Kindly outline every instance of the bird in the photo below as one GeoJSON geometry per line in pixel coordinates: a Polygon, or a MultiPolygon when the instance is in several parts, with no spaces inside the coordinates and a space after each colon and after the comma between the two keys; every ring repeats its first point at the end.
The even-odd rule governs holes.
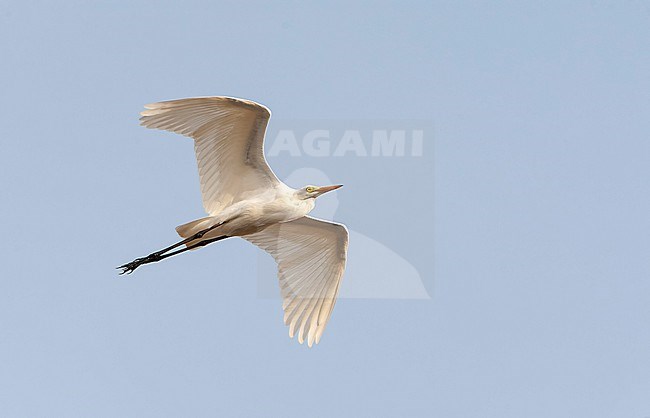
{"type": "Polygon", "coordinates": [[[147,128],[170,131],[193,139],[198,168],[202,201],[207,216],[176,227],[176,231],[182,240],[170,246],[120,266],[120,274],[130,274],[142,265],[157,262],[172,256],[232,237],[240,237],[270,254],[278,264],[278,276],[285,325],[289,325],[289,336],[311,347],[319,342],[334,308],[346,265],[349,235],[345,225],[308,216],[315,206],[316,198],[341,187],[341,184],[325,186],[308,185],[295,190],[278,179],[267,163],[264,153],[264,137],[271,113],[267,107],[250,100],[221,96],[178,99],[148,104],[140,114],[140,124],[147,128]]]}

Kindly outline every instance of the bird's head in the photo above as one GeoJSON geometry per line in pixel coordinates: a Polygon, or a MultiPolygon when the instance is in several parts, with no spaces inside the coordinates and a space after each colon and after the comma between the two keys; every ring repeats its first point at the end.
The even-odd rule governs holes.
{"type": "Polygon", "coordinates": [[[303,200],[311,198],[315,198],[321,195],[330,191],[335,190],[343,186],[342,185],[320,186],[307,185],[297,191],[298,196],[303,200]]]}

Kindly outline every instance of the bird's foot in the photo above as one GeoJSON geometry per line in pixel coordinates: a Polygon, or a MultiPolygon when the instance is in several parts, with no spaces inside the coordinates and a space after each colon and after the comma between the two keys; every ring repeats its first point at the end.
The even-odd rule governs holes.
{"type": "Polygon", "coordinates": [[[130,274],[137,269],[141,265],[161,260],[160,259],[160,253],[154,253],[144,257],[135,259],[134,261],[125,264],[121,266],[117,267],[117,269],[121,269],[123,270],[118,274],[122,275],[126,274],[130,274]]]}
{"type": "Polygon", "coordinates": [[[116,268],[123,270],[118,274],[122,275],[126,274],[130,274],[134,271],[141,265],[143,264],[144,258],[139,258],[135,260],[118,267],[116,268]]]}

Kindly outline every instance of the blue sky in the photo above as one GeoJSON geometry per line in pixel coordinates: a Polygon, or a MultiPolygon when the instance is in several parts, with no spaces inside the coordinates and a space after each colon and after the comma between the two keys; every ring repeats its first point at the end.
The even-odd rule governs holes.
{"type": "Polygon", "coordinates": [[[4,2],[0,4],[0,113],[2,117],[2,278],[0,282],[0,403],[3,416],[258,416],[621,417],[642,418],[650,415],[650,333],[650,229],[648,181],[650,174],[650,7],[645,1],[594,1],[562,3],[480,2],[219,3],[213,2],[4,2]],[[300,186],[324,178],[346,185],[335,196],[323,197],[321,213],[344,223],[354,232],[346,286],[356,286],[368,297],[340,299],[320,345],[310,350],[287,337],[279,300],[268,295],[276,278],[264,255],[243,240],[231,240],[118,277],[113,267],[176,241],[173,227],[203,215],[192,147],[188,139],[138,127],[138,113],[145,103],[175,98],[225,94],[259,101],[274,111],[268,133],[275,136],[280,128],[331,129],[335,137],[344,129],[425,129],[422,155],[398,157],[279,155],[268,158],[276,173],[300,186]],[[428,298],[373,296],[373,277],[396,284],[417,278],[428,298]]]}

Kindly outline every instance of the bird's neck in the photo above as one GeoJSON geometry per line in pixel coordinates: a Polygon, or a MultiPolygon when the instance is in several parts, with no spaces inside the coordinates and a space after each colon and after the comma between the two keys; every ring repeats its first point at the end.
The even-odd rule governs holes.
{"type": "Polygon", "coordinates": [[[314,209],[315,205],[315,198],[309,198],[305,199],[304,194],[301,190],[287,189],[285,195],[287,199],[286,203],[290,202],[290,206],[294,207],[292,217],[295,219],[302,217],[306,215],[314,209]]]}
{"type": "Polygon", "coordinates": [[[315,205],[315,198],[309,198],[301,201],[301,208],[305,211],[305,215],[306,215],[314,209],[315,205]]]}

